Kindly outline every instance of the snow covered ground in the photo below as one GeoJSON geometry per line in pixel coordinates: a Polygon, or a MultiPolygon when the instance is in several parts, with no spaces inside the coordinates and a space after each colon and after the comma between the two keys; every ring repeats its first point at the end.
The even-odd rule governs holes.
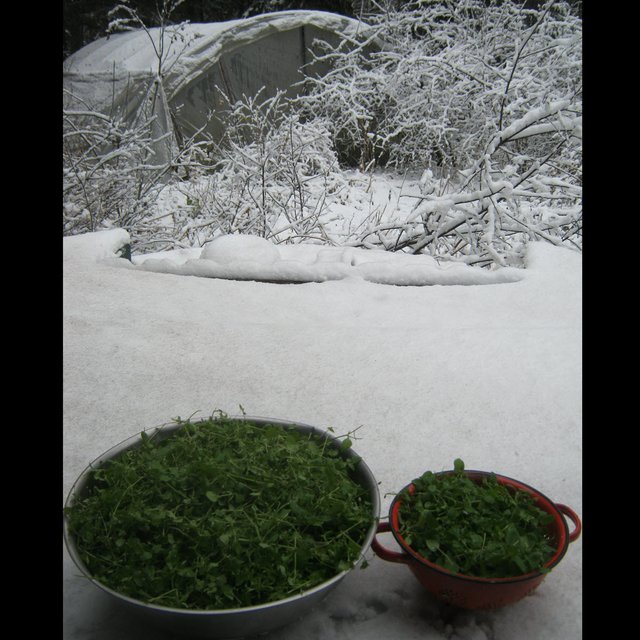
{"type": "MultiPolygon", "coordinates": [[[[299,421],[344,433],[360,426],[354,446],[380,482],[383,518],[395,492],[426,470],[450,469],[455,458],[462,457],[467,468],[491,470],[519,479],[582,513],[581,421],[581,304],[581,254],[540,242],[527,245],[526,269],[481,273],[469,267],[447,270],[429,260],[340,249],[270,247],[251,239],[220,240],[198,251],[123,260],[116,253],[128,239],[126,232],[116,229],[63,239],[64,349],[64,495],[88,463],[113,445],[142,430],[182,417],[210,415],[216,408],[236,415],[241,405],[248,414],[299,421]],[[317,280],[296,285],[251,281],[261,275],[267,280],[317,280]],[[384,282],[433,286],[393,286],[384,282]]],[[[317,609],[301,621],[268,636],[266,640],[369,640],[383,637],[398,640],[577,640],[582,637],[582,538],[578,539],[534,594],[513,605],[493,612],[455,612],[432,600],[405,566],[385,562],[370,553],[368,568],[351,572],[317,609]]],[[[173,636],[150,631],[116,607],[82,577],[64,552],[64,640],[169,640],[173,636]]],[[[380,539],[393,548],[389,534],[380,539]]]]}

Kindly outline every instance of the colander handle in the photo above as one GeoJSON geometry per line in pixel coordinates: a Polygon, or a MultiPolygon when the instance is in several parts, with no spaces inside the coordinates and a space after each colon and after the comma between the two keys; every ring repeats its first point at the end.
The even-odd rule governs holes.
{"type": "Polygon", "coordinates": [[[406,554],[402,552],[396,552],[388,549],[380,544],[377,539],[377,534],[389,532],[392,530],[389,522],[379,522],[376,533],[372,541],[371,546],[376,555],[382,559],[387,561],[406,564],[410,561],[410,557],[406,554]]]}
{"type": "Polygon", "coordinates": [[[556,503],[555,505],[559,511],[570,519],[575,525],[574,530],[570,533],[569,538],[569,542],[573,542],[580,536],[582,528],[581,520],[578,516],[572,509],[565,505],[556,503]]]}

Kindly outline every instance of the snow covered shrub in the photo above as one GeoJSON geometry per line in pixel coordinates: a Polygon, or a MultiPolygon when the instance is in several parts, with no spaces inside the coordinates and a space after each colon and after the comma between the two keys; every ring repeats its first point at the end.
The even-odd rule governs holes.
{"type": "Polygon", "coordinates": [[[519,3],[494,0],[414,0],[394,9],[380,10],[369,15],[358,46],[351,42],[335,46],[316,40],[314,60],[332,66],[328,74],[304,80],[309,93],[298,100],[307,117],[320,117],[332,123],[332,132],[345,158],[374,156],[394,166],[419,168],[439,166],[456,169],[470,165],[481,155],[491,138],[509,122],[546,103],[570,97],[576,100],[581,88],[581,22],[564,2],[549,2],[539,9],[526,9],[519,3]]]}
{"type": "Polygon", "coordinates": [[[579,119],[566,118],[564,129],[558,123],[568,106],[567,101],[558,101],[535,110],[498,132],[488,145],[485,154],[469,168],[457,172],[456,178],[445,183],[436,179],[430,170],[425,171],[422,183],[422,195],[406,219],[368,229],[358,240],[364,246],[381,245],[384,249],[427,253],[439,258],[484,266],[521,266],[524,244],[532,240],[542,240],[581,250],[582,213],[579,162],[580,132],[579,119]],[[544,157],[538,158],[514,150],[515,144],[522,138],[547,133],[555,144],[544,157]]]}
{"type": "MultiPolygon", "coordinates": [[[[97,108],[65,90],[63,100],[63,235],[76,234],[112,226],[124,228],[130,233],[133,246],[137,248],[151,245],[157,250],[173,247],[172,230],[165,215],[154,216],[157,199],[167,183],[175,179],[188,177],[192,167],[207,161],[207,140],[195,136],[177,141],[169,132],[170,110],[164,90],[163,78],[167,70],[180,58],[188,42],[183,33],[184,24],[171,25],[171,15],[185,0],[163,0],[155,6],[160,33],[155,39],[138,11],[125,0],[109,10],[108,33],[138,29],[146,33],[153,45],[155,74],[133,116],[127,113],[127,105],[114,99],[108,107],[97,108]]],[[[130,91],[135,92],[139,89],[134,86],[130,91]]]]}
{"type": "Polygon", "coordinates": [[[118,226],[130,232],[134,246],[144,241],[157,228],[147,216],[171,173],[185,166],[201,143],[190,139],[178,150],[172,137],[165,132],[169,110],[162,81],[170,50],[185,45],[180,26],[169,25],[172,12],[185,0],[164,0],[156,6],[161,33],[157,45],[137,10],[124,1],[109,10],[110,21],[107,32],[140,29],[146,32],[154,46],[157,66],[155,79],[151,81],[133,119],[125,115],[126,106],[112,101],[109,109],[98,109],[66,90],[63,97],[63,235],[94,231],[105,227],[118,226]]]}
{"type": "Polygon", "coordinates": [[[330,121],[342,163],[358,158],[361,167],[381,164],[396,168],[425,170],[447,182],[426,191],[408,220],[399,220],[397,226],[368,230],[359,242],[388,249],[430,253],[435,256],[486,265],[518,264],[521,244],[536,237],[579,248],[581,243],[581,22],[565,2],[548,1],[538,8],[527,8],[521,3],[496,0],[416,0],[395,8],[380,9],[366,18],[370,29],[363,29],[360,47],[341,48],[318,42],[315,59],[331,65],[331,71],[324,77],[306,79],[311,92],[299,100],[306,116],[330,121]],[[545,215],[529,219],[523,212],[544,209],[550,205],[562,211],[553,220],[545,215]],[[383,45],[376,51],[368,47],[374,41],[383,45]]]}
{"type": "Polygon", "coordinates": [[[141,111],[139,118],[133,123],[120,117],[116,109],[109,115],[81,104],[75,96],[68,96],[63,111],[63,235],[77,234],[113,227],[125,228],[130,234],[133,248],[150,248],[155,251],[174,247],[173,228],[170,220],[163,214],[157,215],[158,199],[168,184],[187,177],[196,169],[200,172],[211,163],[207,150],[210,145],[206,139],[184,139],[179,150],[166,133],[154,129],[154,115],[141,111]]]}
{"type": "Polygon", "coordinates": [[[166,168],[151,166],[149,159],[152,155],[150,130],[146,121],[134,127],[127,126],[116,116],[109,116],[90,109],[80,109],[76,108],[63,109],[63,235],[82,233],[114,225],[129,229],[154,198],[159,184],[160,175],[166,168]]]}
{"type": "Polygon", "coordinates": [[[234,103],[228,101],[228,110],[217,115],[223,123],[224,134],[221,140],[212,145],[212,167],[191,176],[191,180],[175,187],[185,196],[187,206],[173,215],[176,220],[176,240],[187,245],[200,245],[215,235],[237,233],[251,234],[270,239],[275,242],[296,242],[307,239],[325,241],[320,218],[326,201],[341,183],[335,151],[325,125],[319,121],[304,124],[297,113],[290,111],[282,93],[263,100],[260,93],[254,97],[246,96],[234,103]]]}

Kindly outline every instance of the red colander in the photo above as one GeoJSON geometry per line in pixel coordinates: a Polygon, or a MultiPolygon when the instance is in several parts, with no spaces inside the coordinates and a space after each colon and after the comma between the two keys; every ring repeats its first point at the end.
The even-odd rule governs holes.
{"type": "MultiPolygon", "coordinates": [[[[580,535],[582,527],[580,519],[574,511],[565,505],[555,503],[537,490],[517,480],[504,476],[493,474],[499,483],[512,490],[521,490],[531,494],[537,507],[550,514],[554,519],[549,525],[548,536],[556,551],[544,566],[544,570],[511,577],[499,578],[487,578],[471,576],[452,572],[428,560],[409,546],[403,538],[399,530],[398,514],[404,489],[398,493],[391,504],[388,521],[378,523],[377,534],[391,532],[401,549],[401,553],[384,548],[375,536],[371,546],[377,556],[386,561],[406,564],[421,584],[434,596],[442,602],[465,609],[494,609],[516,602],[535,590],[545,578],[550,570],[556,566],[564,556],[570,543],[576,540],[580,535]],[[564,515],[574,523],[574,529],[570,532],[564,515]]],[[[465,474],[477,484],[492,474],[482,471],[464,470],[465,474]]],[[[416,488],[411,484],[404,488],[412,493],[416,488]]],[[[454,471],[444,471],[434,475],[450,474],[454,471]]]]}

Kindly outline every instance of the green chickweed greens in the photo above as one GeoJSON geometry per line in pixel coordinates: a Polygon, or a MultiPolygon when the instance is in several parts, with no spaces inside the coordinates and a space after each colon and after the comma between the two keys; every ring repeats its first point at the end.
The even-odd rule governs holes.
{"type": "Polygon", "coordinates": [[[493,473],[478,484],[465,476],[463,460],[455,459],[453,474],[437,474],[428,471],[412,483],[416,489],[412,496],[406,488],[401,494],[402,502],[398,512],[400,533],[409,546],[428,560],[450,571],[471,576],[491,578],[510,577],[537,571],[544,571],[543,566],[552,556],[555,550],[548,536],[548,525],[554,519],[551,515],[536,506],[530,494],[521,490],[512,491],[499,483],[493,473]]]}
{"type": "Polygon", "coordinates": [[[372,505],[367,490],[349,477],[359,459],[342,455],[352,444],[347,436],[338,448],[327,439],[290,429],[228,418],[223,415],[200,422],[181,421],[181,428],[163,440],[141,433],[142,444],[94,470],[89,493],[66,509],[70,531],[92,576],[113,590],[148,603],[194,610],[226,609],[261,604],[292,596],[319,584],[355,564],[372,521],[372,505]]]}

